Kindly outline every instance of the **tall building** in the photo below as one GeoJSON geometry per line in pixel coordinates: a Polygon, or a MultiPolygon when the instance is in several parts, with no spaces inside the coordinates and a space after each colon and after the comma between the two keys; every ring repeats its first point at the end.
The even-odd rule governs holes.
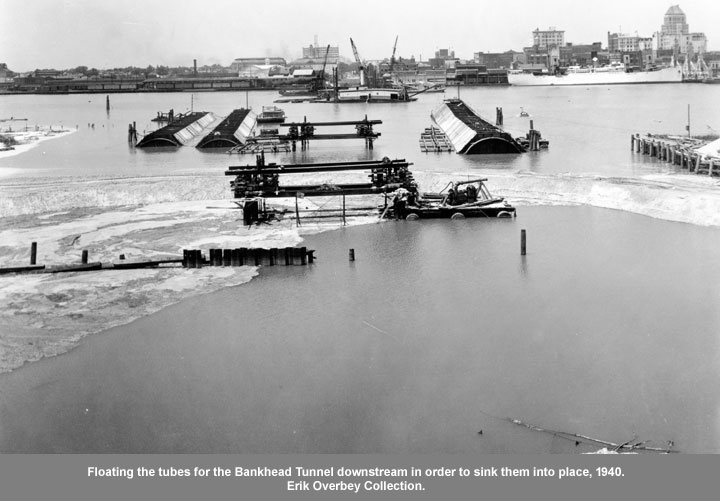
{"type": "Polygon", "coordinates": [[[686,16],[678,5],[672,5],[665,14],[663,24],[660,31],[655,33],[656,44],[657,50],[673,50],[680,54],[688,54],[703,53],[707,51],[707,40],[704,33],[691,33],[687,21],[686,16]]]}
{"type": "Polygon", "coordinates": [[[327,52],[327,57],[328,63],[337,64],[339,57],[339,47],[330,46],[328,50],[328,45],[322,46],[317,44],[302,48],[302,59],[313,59],[324,60],[327,52]]]}
{"type": "Polygon", "coordinates": [[[551,27],[547,30],[540,30],[537,28],[533,32],[533,46],[540,48],[548,48],[554,46],[560,47],[565,44],[564,34],[564,30],[556,30],[555,27],[551,27]]]}

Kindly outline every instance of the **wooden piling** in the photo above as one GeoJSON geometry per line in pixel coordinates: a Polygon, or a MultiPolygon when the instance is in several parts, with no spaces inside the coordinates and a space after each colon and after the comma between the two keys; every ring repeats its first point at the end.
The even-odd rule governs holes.
{"type": "Polygon", "coordinates": [[[87,264],[88,262],[88,252],[87,250],[83,250],[81,260],[82,264],[87,264]]]}
{"type": "Polygon", "coordinates": [[[307,261],[310,265],[311,264],[314,262],[314,250],[308,250],[307,253],[307,261]]]}
{"type": "Polygon", "coordinates": [[[287,246],[284,250],[284,255],[285,265],[288,266],[292,264],[292,248],[287,246]]]}
{"type": "Polygon", "coordinates": [[[197,258],[197,254],[195,250],[188,250],[187,253],[187,267],[190,268],[196,268],[198,267],[197,258]]]}
{"type": "Polygon", "coordinates": [[[30,265],[36,265],[37,251],[37,242],[32,242],[31,244],[30,261],[30,265]]]}
{"type": "Polygon", "coordinates": [[[349,249],[349,261],[355,261],[355,253],[354,249],[349,249]]]}
{"type": "Polygon", "coordinates": [[[248,249],[246,248],[240,248],[239,251],[239,265],[249,265],[251,264],[249,260],[248,249]]]}
{"type": "Polygon", "coordinates": [[[232,249],[223,249],[223,266],[231,266],[232,264],[232,249]]]}
{"type": "Polygon", "coordinates": [[[526,255],[526,230],[522,228],[521,233],[521,255],[526,255]]]}
{"type": "Polygon", "coordinates": [[[240,249],[238,248],[233,248],[235,249],[231,249],[231,266],[236,267],[236,266],[240,266],[240,249]]]}

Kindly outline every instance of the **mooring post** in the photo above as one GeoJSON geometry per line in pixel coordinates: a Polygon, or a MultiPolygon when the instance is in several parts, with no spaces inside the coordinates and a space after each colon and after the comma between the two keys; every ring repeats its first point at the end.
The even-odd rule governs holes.
{"type": "Polygon", "coordinates": [[[36,265],[37,249],[37,242],[32,242],[31,244],[30,259],[30,265],[36,265]]]}
{"type": "Polygon", "coordinates": [[[110,112],[110,99],[108,94],[106,97],[106,111],[110,112]]]}
{"type": "Polygon", "coordinates": [[[298,195],[296,191],[295,196],[295,202],[296,222],[296,226],[299,226],[300,224],[299,208],[298,201],[298,195]]]}
{"type": "Polygon", "coordinates": [[[521,255],[526,255],[526,230],[522,228],[521,233],[521,255]]]}
{"type": "Polygon", "coordinates": [[[355,261],[355,253],[354,249],[349,249],[349,261],[355,261]]]}
{"type": "Polygon", "coordinates": [[[83,250],[81,260],[82,264],[87,264],[88,262],[88,252],[87,250],[83,250]]]}

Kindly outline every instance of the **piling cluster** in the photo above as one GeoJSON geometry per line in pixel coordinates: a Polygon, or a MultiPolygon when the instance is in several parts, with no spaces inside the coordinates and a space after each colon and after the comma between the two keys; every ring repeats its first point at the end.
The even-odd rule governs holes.
{"type": "Polygon", "coordinates": [[[687,146],[673,140],[659,138],[651,136],[645,137],[636,134],[631,137],[631,148],[634,152],[652,156],[692,172],[699,174],[716,175],[720,175],[720,159],[715,159],[711,157],[706,157],[694,151],[687,146]]]}
{"type": "Polygon", "coordinates": [[[312,264],[314,260],[314,250],[309,250],[305,247],[288,247],[284,248],[245,248],[223,249],[209,249],[207,257],[199,250],[183,250],[182,266],[186,268],[200,268],[204,266],[263,266],[283,265],[287,266],[312,264]]]}

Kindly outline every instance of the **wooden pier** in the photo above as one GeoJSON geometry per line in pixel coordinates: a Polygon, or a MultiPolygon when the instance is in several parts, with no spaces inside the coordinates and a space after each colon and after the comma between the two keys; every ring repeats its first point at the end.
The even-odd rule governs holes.
{"type": "Polygon", "coordinates": [[[631,150],[636,153],[652,156],[697,174],[705,174],[711,176],[720,176],[720,158],[705,156],[694,150],[698,147],[702,146],[702,142],[695,140],[666,138],[649,135],[642,137],[638,134],[631,135],[631,150]]]}

